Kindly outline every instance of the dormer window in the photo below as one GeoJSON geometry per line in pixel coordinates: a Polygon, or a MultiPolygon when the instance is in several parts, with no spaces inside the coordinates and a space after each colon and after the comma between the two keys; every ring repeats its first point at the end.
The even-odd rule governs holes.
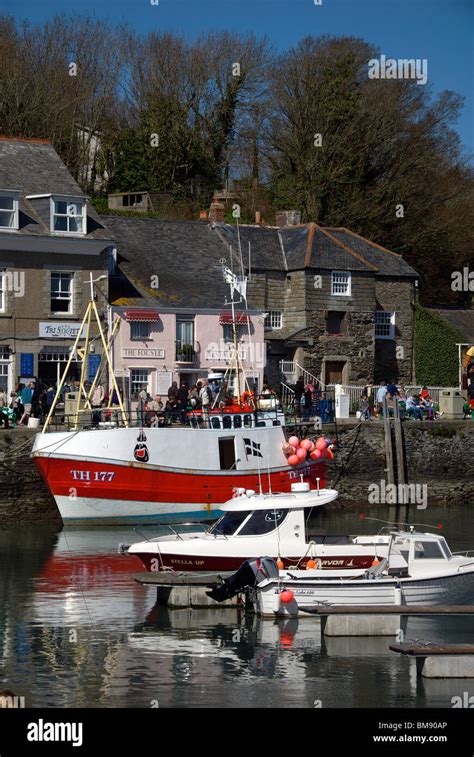
{"type": "Polygon", "coordinates": [[[10,229],[11,230],[17,230],[19,226],[18,219],[18,193],[14,191],[4,190],[6,191],[0,190],[0,230],[10,229]]]}
{"type": "Polygon", "coordinates": [[[85,203],[82,199],[51,197],[52,207],[52,217],[51,230],[54,232],[70,234],[85,234],[85,203]]]}

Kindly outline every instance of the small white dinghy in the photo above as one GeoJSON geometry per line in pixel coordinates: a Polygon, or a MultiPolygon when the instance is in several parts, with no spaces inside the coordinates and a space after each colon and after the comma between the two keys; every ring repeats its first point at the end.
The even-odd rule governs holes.
{"type": "Polygon", "coordinates": [[[338,605],[379,605],[402,604],[410,605],[465,604],[474,600],[474,557],[467,554],[452,554],[444,537],[436,534],[420,533],[411,528],[407,531],[392,531],[388,556],[367,571],[285,570],[273,576],[257,578],[257,584],[248,589],[256,612],[261,616],[298,615],[302,609],[310,609],[319,604],[338,605]]]}
{"type": "Polygon", "coordinates": [[[169,534],[123,547],[121,551],[138,556],[148,571],[179,570],[207,572],[237,570],[244,561],[264,554],[280,560],[284,567],[294,566],[304,569],[310,560],[327,570],[336,570],[341,568],[363,570],[369,568],[376,559],[381,559],[388,554],[390,539],[388,535],[359,536],[315,534],[308,530],[308,518],[311,511],[318,509],[337,498],[338,492],[332,489],[311,489],[306,481],[292,484],[290,493],[257,494],[252,490],[236,489],[236,495],[220,507],[225,514],[206,531],[177,532],[171,526],[169,534]]]}

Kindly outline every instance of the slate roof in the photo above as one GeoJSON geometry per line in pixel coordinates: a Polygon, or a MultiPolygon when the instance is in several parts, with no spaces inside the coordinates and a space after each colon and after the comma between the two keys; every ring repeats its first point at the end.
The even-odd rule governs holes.
{"type": "Polygon", "coordinates": [[[172,308],[201,308],[225,310],[224,301],[229,298],[229,288],[222,275],[222,267],[219,261],[223,258],[229,259],[221,239],[208,224],[190,221],[167,221],[149,218],[134,218],[118,216],[104,216],[103,220],[117,240],[119,270],[135,288],[135,292],[129,289],[126,282],[119,277],[110,281],[110,298],[114,305],[151,305],[172,308]],[[154,274],[159,277],[159,289],[151,288],[151,278],[154,274]]]}
{"type": "MultiPolygon", "coordinates": [[[[84,197],[84,193],[69,172],[49,141],[41,140],[0,137],[0,189],[19,190],[21,193],[19,199],[19,234],[47,236],[57,236],[51,233],[48,223],[40,216],[33,202],[25,199],[27,195],[49,194],[70,195],[84,197]]],[[[92,206],[87,205],[87,234],[78,238],[111,240],[111,235],[101,222],[99,217],[92,206]]],[[[15,234],[13,230],[8,234],[15,234]]]]}
{"type": "MultiPolygon", "coordinates": [[[[237,262],[238,244],[236,225],[217,224],[213,227],[200,221],[168,221],[159,219],[112,215],[101,217],[117,241],[119,274],[110,282],[111,298],[115,305],[152,305],[173,308],[221,308],[230,292],[221,275],[221,259],[231,262],[230,245],[233,251],[234,271],[240,270],[237,262]],[[159,276],[159,290],[151,287],[151,275],[159,276]]],[[[416,272],[398,255],[377,246],[345,229],[323,229],[313,224],[283,229],[241,225],[239,232],[245,267],[248,268],[248,246],[250,241],[252,270],[292,270],[306,267],[365,271],[374,275],[417,276],[416,272]]],[[[249,305],[252,306],[252,287],[249,292],[249,305]]],[[[284,338],[279,331],[278,338],[284,338]]]]}
{"type": "Polygon", "coordinates": [[[339,241],[349,247],[366,261],[377,268],[378,275],[418,277],[418,273],[404,260],[402,256],[372,242],[345,228],[330,228],[326,230],[339,241]]]}
{"type": "Polygon", "coordinates": [[[220,224],[216,226],[215,231],[232,250],[234,255],[238,256],[239,244],[238,234],[240,237],[240,244],[244,261],[244,266],[248,267],[249,241],[251,246],[251,267],[268,270],[285,270],[285,256],[282,250],[278,228],[261,227],[257,226],[239,226],[239,235],[236,225],[220,224]]]}
{"type": "Polygon", "coordinates": [[[474,310],[449,309],[432,309],[450,325],[458,330],[462,334],[464,339],[471,344],[474,345],[474,310]]]}
{"type": "MultiPolygon", "coordinates": [[[[315,223],[300,226],[281,228],[269,228],[254,226],[241,226],[239,230],[241,247],[245,265],[247,264],[249,241],[251,245],[252,269],[269,270],[297,270],[306,267],[322,269],[364,271],[379,275],[417,277],[417,272],[403,260],[401,256],[377,245],[344,228],[319,227],[315,223]]],[[[218,224],[217,231],[227,245],[231,245],[234,251],[238,251],[238,233],[235,225],[218,224]]]]}

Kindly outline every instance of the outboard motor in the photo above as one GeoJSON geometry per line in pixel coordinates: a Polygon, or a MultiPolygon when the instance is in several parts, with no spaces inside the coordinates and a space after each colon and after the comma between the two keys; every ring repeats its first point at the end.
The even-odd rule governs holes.
{"type": "Polygon", "coordinates": [[[274,559],[269,556],[263,557],[245,561],[233,575],[226,579],[222,584],[214,586],[210,591],[206,592],[207,595],[218,602],[222,602],[233,597],[246,588],[258,584],[260,580],[278,577],[279,573],[279,569],[274,559]]]}

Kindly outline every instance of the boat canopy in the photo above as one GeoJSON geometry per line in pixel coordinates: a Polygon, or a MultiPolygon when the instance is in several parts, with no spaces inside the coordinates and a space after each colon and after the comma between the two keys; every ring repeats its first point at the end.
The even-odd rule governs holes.
{"type": "Polygon", "coordinates": [[[262,510],[277,510],[303,509],[322,506],[336,499],[338,495],[337,490],[329,489],[323,489],[286,493],[277,493],[257,494],[252,490],[243,490],[236,496],[219,507],[220,510],[227,512],[234,512],[262,510]]]}

